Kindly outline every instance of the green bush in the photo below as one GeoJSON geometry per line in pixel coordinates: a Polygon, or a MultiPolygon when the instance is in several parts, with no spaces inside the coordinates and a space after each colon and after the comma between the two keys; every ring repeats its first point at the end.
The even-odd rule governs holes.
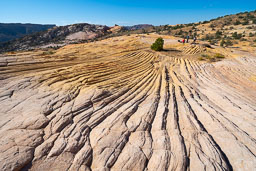
{"type": "Polygon", "coordinates": [[[235,20],[237,21],[233,24],[236,25],[240,25],[242,23],[238,20],[235,20]]]}
{"type": "Polygon", "coordinates": [[[242,25],[248,25],[249,23],[248,19],[247,21],[246,19],[243,23],[242,21],[242,25]]]}
{"type": "Polygon", "coordinates": [[[205,38],[203,39],[207,40],[211,40],[215,38],[214,37],[213,35],[206,34],[205,38]]]}
{"type": "Polygon", "coordinates": [[[151,49],[156,51],[160,51],[163,50],[164,41],[163,38],[159,37],[161,38],[156,39],[156,41],[151,45],[151,49]]]}
{"type": "Polygon", "coordinates": [[[224,46],[226,42],[222,39],[221,43],[220,41],[220,46],[223,47],[224,47],[224,46]]]}
{"type": "Polygon", "coordinates": [[[216,58],[225,58],[225,56],[223,54],[217,53],[213,56],[216,58]]]}
{"type": "Polygon", "coordinates": [[[205,58],[209,59],[211,57],[207,54],[201,54],[202,59],[203,58],[205,58]]]}
{"type": "Polygon", "coordinates": [[[232,35],[233,38],[236,39],[240,39],[242,36],[242,34],[237,34],[237,32],[234,32],[232,35]]]}
{"type": "Polygon", "coordinates": [[[214,39],[210,40],[209,39],[209,43],[212,45],[215,45],[218,41],[214,39]]]}
{"type": "Polygon", "coordinates": [[[51,55],[55,53],[54,51],[45,51],[47,52],[43,52],[42,55],[51,55]]]}
{"type": "Polygon", "coordinates": [[[253,37],[254,35],[254,34],[250,32],[249,35],[249,37],[253,37]]]}
{"type": "Polygon", "coordinates": [[[232,46],[233,44],[231,40],[228,40],[225,42],[226,46],[232,46]]]}
{"type": "Polygon", "coordinates": [[[202,57],[198,57],[199,62],[200,61],[203,61],[205,59],[202,57]]]}
{"type": "Polygon", "coordinates": [[[222,32],[218,30],[215,34],[215,38],[218,39],[220,39],[222,35],[222,32]]]}

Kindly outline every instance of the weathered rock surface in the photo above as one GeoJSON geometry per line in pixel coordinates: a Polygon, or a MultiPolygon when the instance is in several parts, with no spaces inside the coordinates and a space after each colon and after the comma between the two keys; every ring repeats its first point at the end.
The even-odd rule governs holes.
{"type": "Polygon", "coordinates": [[[166,56],[146,50],[139,42],[123,39],[112,39],[107,45],[105,41],[89,44],[73,45],[60,49],[53,55],[49,57],[41,57],[39,52],[31,52],[0,56],[3,60],[0,73],[1,78],[0,103],[0,170],[111,170],[242,170],[256,170],[256,83],[251,79],[256,73],[256,57],[250,56],[228,59],[215,63],[205,63],[182,58],[166,56]],[[89,52],[92,46],[98,48],[98,52],[89,52]],[[67,57],[74,55],[72,59],[67,57]]]}
{"type": "Polygon", "coordinates": [[[41,47],[50,47],[52,46],[59,47],[72,43],[77,43],[83,40],[85,41],[88,40],[93,40],[97,38],[102,37],[105,35],[109,34],[108,30],[110,30],[110,28],[106,26],[100,25],[96,25],[85,23],[79,23],[81,24],[76,24],[64,26],[56,26],[47,30],[28,35],[19,39],[14,40],[1,44],[0,45],[0,53],[11,51],[24,50],[29,50],[41,47]]]}

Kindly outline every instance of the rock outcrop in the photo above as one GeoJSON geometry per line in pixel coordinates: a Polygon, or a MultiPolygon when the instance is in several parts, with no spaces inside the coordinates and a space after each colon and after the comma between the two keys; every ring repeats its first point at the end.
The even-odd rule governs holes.
{"type": "Polygon", "coordinates": [[[3,52],[22,50],[29,50],[37,48],[46,47],[56,47],[61,46],[59,47],[72,43],[78,43],[81,41],[93,40],[95,39],[103,36],[109,34],[108,30],[110,29],[109,27],[101,25],[96,25],[84,23],[80,23],[82,24],[75,24],[71,25],[54,27],[46,31],[40,32],[26,36],[22,38],[1,44],[0,45],[0,53],[3,52]]]}

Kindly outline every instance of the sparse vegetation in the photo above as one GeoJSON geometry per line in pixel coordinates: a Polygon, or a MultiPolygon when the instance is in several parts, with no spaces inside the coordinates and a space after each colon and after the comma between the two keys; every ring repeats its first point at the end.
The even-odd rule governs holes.
{"type": "Polygon", "coordinates": [[[50,50],[48,51],[46,51],[41,54],[43,55],[51,55],[55,53],[54,51],[50,50]]]}
{"type": "Polygon", "coordinates": [[[201,57],[205,58],[209,58],[211,57],[207,54],[201,54],[201,57]]]}
{"type": "Polygon", "coordinates": [[[223,47],[224,47],[225,43],[225,40],[223,38],[220,43],[220,46],[223,47]]]}
{"type": "Polygon", "coordinates": [[[151,45],[151,49],[156,51],[160,51],[163,50],[164,41],[163,38],[159,37],[161,38],[156,39],[156,41],[151,45]]]}
{"type": "Polygon", "coordinates": [[[201,61],[206,60],[210,62],[214,62],[224,58],[226,57],[222,54],[218,53],[217,53],[213,55],[207,54],[201,54],[200,58],[199,56],[198,59],[199,60],[201,61]]]}
{"type": "Polygon", "coordinates": [[[248,25],[249,23],[249,21],[247,19],[243,21],[242,24],[243,25],[248,25]]]}
{"type": "Polygon", "coordinates": [[[201,56],[199,57],[198,58],[199,61],[203,61],[205,59],[201,56]]]}
{"type": "Polygon", "coordinates": [[[223,54],[217,53],[213,56],[216,58],[225,58],[225,56],[223,54]]]}
{"type": "Polygon", "coordinates": [[[241,39],[242,35],[243,34],[239,34],[236,32],[235,31],[232,35],[233,38],[236,39],[241,39]]]}
{"type": "Polygon", "coordinates": [[[228,46],[232,46],[233,45],[232,41],[228,39],[225,43],[227,47],[228,46]]]}
{"type": "Polygon", "coordinates": [[[215,34],[215,38],[218,39],[220,39],[222,35],[222,32],[218,30],[215,34]]]}
{"type": "Polygon", "coordinates": [[[228,39],[226,40],[222,39],[220,43],[220,46],[225,47],[223,46],[229,47],[227,46],[232,46],[233,45],[232,41],[228,39]]]}
{"type": "Polygon", "coordinates": [[[237,21],[233,24],[236,25],[240,25],[242,23],[238,20],[235,20],[237,21]]]}
{"type": "Polygon", "coordinates": [[[212,45],[215,45],[218,41],[214,39],[210,40],[209,39],[209,43],[212,45]]]}

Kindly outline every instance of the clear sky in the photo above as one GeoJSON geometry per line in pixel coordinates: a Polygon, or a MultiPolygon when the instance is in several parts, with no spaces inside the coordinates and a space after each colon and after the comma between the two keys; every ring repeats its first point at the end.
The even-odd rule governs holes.
{"type": "Polygon", "coordinates": [[[111,26],[115,24],[124,25],[147,24],[161,25],[168,24],[176,24],[203,21],[221,16],[240,12],[256,10],[256,0],[174,0],[125,0],[0,0],[0,23],[30,23],[49,24],[64,25],[85,22],[95,24],[101,24],[111,26]]]}

